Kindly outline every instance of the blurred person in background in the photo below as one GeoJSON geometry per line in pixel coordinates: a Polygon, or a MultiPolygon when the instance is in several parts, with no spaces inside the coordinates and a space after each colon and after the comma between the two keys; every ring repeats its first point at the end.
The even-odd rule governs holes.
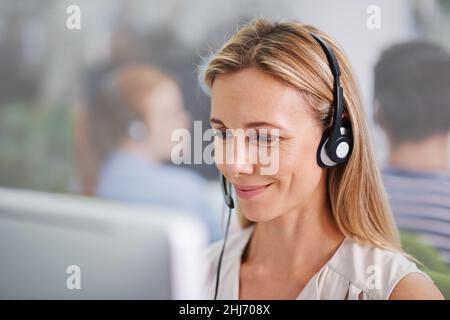
{"type": "Polygon", "coordinates": [[[385,132],[390,145],[388,164],[382,169],[383,178],[395,219],[400,230],[406,231],[419,235],[438,250],[444,261],[450,264],[450,178],[448,153],[450,120],[450,56],[442,47],[429,42],[418,40],[394,45],[383,52],[375,68],[375,119],[385,132]]]}
{"type": "Polygon", "coordinates": [[[106,198],[131,203],[149,204],[189,211],[208,225],[211,241],[220,238],[219,224],[203,197],[205,184],[202,178],[190,170],[165,164],[163,163],[170,159],[171,151],[174,144],[171,140],[171,135],[174,129],[189,128],[189,117],[184,109],[182,95],[176,82],[168,76],[148,65],[128,65],[113,71],[104,78],[97,94],[95,106],[88,108],[88,126],[92,144],[95,148],[98,162],[98,177],[96,185],[96,195],[106,198]]]}
{"type": "Polygon", "coordinates": [[[139,60],[139,42],[136,36],[124,25],[119,25],[113,30],[109,48],[110,54],[109,59],[100,61],[88,67],[82,78],[82,97],[75,109],[75,119],[74,123],[75,129],[75,152],[77,167],[78,183],[77,189],[81,194],[91,196],[96,194],[96,181],[97,161],[94,148],[91,144],[88,122],[88,117],[89,109],[94,107],[97,94],[102,82],[106,75],[126,64],[139,60]]]}

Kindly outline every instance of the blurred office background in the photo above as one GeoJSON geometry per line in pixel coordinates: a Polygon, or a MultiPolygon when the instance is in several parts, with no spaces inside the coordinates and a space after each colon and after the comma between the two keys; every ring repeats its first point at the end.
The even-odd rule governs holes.
{"type": "MultiPolygon", "coordinates": [[[[90,138],[85,130],[88,126],[84,112],[96,104],[98,93],[116,68],[132,64],[150,65],[169,77],[178,85],[182,99],[179,112],[172,116],[177,117],[184,108],[190,121],[203,120],[203,131],[208,127],[209,99],[201,90],[197,81],[196,66],[243,23],[257,17],[272,19],[294,19],[317,26],[328,33],[340,43],[348,55],[360,84],[374,139],[377,158],[381,165],[386,160],[387,144],[385,136],[373,121],[373,69],[382,51],[392,44],[416,38],[428,39],[450,49],[450,0],[344,0],[340,1],[322,0],[317,1],[289,0],[233,0],[229,1],[183,0],[70,0],[0,0],[0,186],[4,187],[96,196],[102,163],[90,155],[102,146],[82,144],[90,138]],[[71,30],[65,26],[70,13],[65,12],[70,5],[77,5],[81,10],[81,29],[71,30]],[[374,10],[379,9],[380,28],[369,28],[367,22],[374,10]]],[[[219,220],[221,209],[221,196],[214,165],[194,164],[184,165],[178,181],[180,185],[190,180],[203,191],[198,193],[205,203],[204,210],[219,220]]],[[[163,165],[172,166],[167,159],[162,159],[163,165]]],[[[171,172],[171,177],[178,175],[171,172]]]]}

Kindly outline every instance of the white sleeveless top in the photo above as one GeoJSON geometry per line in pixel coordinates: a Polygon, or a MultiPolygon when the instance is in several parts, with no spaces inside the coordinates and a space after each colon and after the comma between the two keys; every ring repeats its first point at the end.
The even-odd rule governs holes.
{"type": "MultiPolygon", "coordinates": [[[[330,260],[311,278],[296,299],[308,299],[312,300],[319,299],[357,299],[389,299],[392,291],[396,285],[403,277],[412,272],[418,272],[423,274],[431,281],[429,277],[417,268],[415,264],[406,258],[402,254],[368,245],[359,244],[349,238],[345,238],[330,260]]],[[[251,236],[254,225],[229,236],[222,261],[218,299],[224,299],[237,300],[239,296],[239,282],[241,259],[242,254],[251,236]]],[[[224,240],[213,243],[207,250],[208,274],[206,286],[207,298],[214,299],[217,266],[221,249],[224,240]]]]}

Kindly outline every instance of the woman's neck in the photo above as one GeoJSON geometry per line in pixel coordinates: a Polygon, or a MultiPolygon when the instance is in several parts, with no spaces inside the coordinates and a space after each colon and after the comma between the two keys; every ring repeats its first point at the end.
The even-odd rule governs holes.
{"type": "Polygon", "coordinates": [[[328,261],[339,246],[344,237],[335,224],[331,216],[331,211],[328,205],[324,193],[310,198],[307,204],[299,208],[294,209],[273,220],[256,224],[253,234],[245,255],[245,260],[249,263],[254,263],[275,269],[281,268],[286,271],[293,270],[291,271],[299,270],[299,267],[306,268],[314,270],[323,265],[328,261]]]}
{"type": "Polygon", "coordinates": [[[449,169],[449,153],[448,149],[449,141],[449,137],[447,133],[442,135],[437,135],[420,142],[415,142],[405,143],[391,148],[389,160],[389,164],[409,169],[424,170],[443,170],[445,171],[449,169]]]}

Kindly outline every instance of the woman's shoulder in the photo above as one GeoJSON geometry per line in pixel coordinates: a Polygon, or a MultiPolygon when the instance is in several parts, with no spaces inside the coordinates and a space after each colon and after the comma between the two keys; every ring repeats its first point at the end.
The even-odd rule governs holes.
{"type": "Polygon", "coordinates": [[[328,265],[331,269],[357,288],[369,298],[376,299],[388,299],[392,291],[401,279],[413,272],[425,274],[418,269],[415,263],[408,258],[405,254],[401,252],[383,248],[371,244],[363,243],[346,237],[343,244],[338,257],[330,261],[328,265]]]}
{"type": "Polygon", "coordinates": [[[366,243],[350,238],[345,238],[343,246],[342,255],[345,259],[350,260],[358,265],[365,265],[369,266],[373,265],[394,267],[392,266],[403,267],[408,267],[415,266],[414,262],[408,259],[406,255],[402,252],[380,247],[370,243],[366,243]]]}

